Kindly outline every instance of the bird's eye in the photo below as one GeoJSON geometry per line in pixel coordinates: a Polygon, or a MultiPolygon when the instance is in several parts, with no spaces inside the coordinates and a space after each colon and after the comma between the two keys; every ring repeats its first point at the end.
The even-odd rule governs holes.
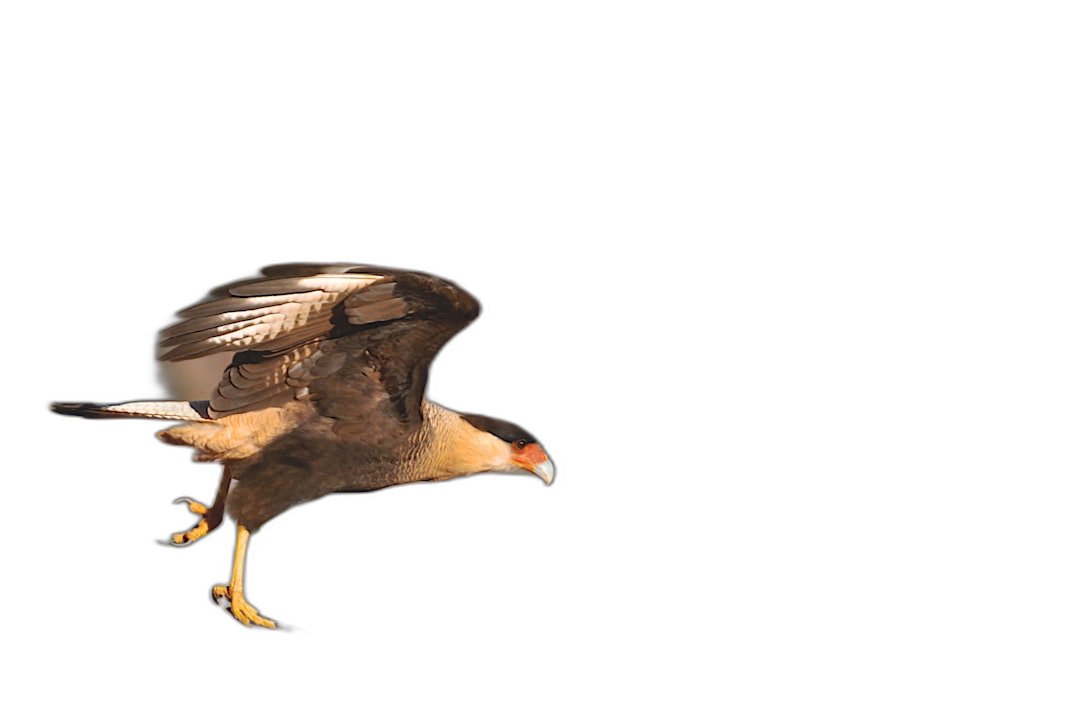
{"type": "Polygon", "coordinates": [[[515,447],[519,450],[523,450],[529,443],[524,439],[520,439],[515,443],[515,447]]]}

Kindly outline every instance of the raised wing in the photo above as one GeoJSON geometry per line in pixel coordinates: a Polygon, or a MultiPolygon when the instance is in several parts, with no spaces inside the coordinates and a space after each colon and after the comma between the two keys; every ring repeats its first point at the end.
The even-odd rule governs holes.
{"type": "Polygon", "coordinates": [[[422,273],[355,265],[290,264],[267,267],[260,278],[241,281],[216,289],[208,300],[179,312],[181,320],[161,333],[162,360],[175,361],[222,352],[237,352],[210,399],[209,415],[216,417],[281,405],[294,400],[312,400],[320,413],[338,419],[343,427],[376,418],[374,411],[409,424],[419,419],[428,366],[444,343],[479,314],[479,304],[471,295],[446,280],[422,273]]]}
{"type": "Polygon", "coordinates": [[[342,271],[319,271],[310,275],[276,276],[270,273],[278,267],[267,267],[262,278],[238,282],[215,290],[212,295],[220,296],[181,310],[178,314],[183,320],[161,332],[161,359],[167,361],[190,359],[224,351],[234,352],[256,347],[263,352],[287,350],[311,340],[327,336],[335,327],[334,308],[346,297],[383,279],[385,275],[366,272],[348,272],[346,267],[328,267],[342,271]]]}

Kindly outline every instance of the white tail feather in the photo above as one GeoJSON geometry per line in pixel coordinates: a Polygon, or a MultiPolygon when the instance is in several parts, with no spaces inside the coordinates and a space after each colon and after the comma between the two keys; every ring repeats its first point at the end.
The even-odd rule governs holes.
{"type": "Polygon", "coordinates": [[[133,417],[194,422],[215,422],[195,407],[206,402],[170,401],[137,401],[114,404],[68,403],[53,403],[52,411],[68,415],[75,415],[92,418],[123,417],[133,417]]]}

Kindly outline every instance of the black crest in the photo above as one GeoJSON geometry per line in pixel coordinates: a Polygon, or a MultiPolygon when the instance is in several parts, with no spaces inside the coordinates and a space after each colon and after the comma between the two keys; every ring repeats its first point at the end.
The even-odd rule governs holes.
{"type": "Polygon", "coordinates": [[[520,440],[524,440],[528,443],[534,443],[538,440],[531,434],[515,424],[502,420],[486,416],[474,414],[463,414],[462,418],[478,429],[488,432],[509,443],[514,443],[520,440]]]}

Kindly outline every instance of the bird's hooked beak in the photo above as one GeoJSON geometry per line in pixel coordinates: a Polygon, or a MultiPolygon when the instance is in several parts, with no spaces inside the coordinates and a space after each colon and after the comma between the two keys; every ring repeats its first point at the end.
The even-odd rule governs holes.
{"type": "Polygon", "coordinates": [[[512,460],[515,465],[540,477],[548,486],[553,482],[555,475],[554,465],[537,443],[532,443],[513,456],[512,460]]]}

